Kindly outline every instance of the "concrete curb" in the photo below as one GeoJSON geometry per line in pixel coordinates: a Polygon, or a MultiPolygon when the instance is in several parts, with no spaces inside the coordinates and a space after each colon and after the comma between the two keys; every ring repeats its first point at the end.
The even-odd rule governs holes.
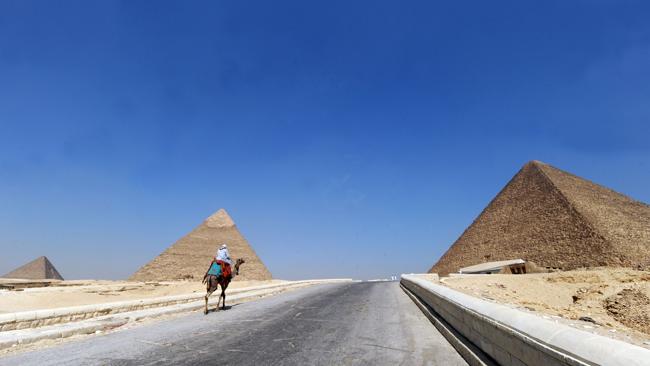
{"type": "MultiPolygon", "coordinates": [[[[205,304],[202,295],[200,300],[191,302],[141,310],[124,312],[114,315],[101,316],[91,319],[71,323],[46,326],[33,329],[25,329],[0,332],[0,350],[21,344],[27,344],[46,339],[66,338],[74,335],[89,334],[119,327],[128,323],[140,320],[178,313],[188,312],[203,309],[205,304]]],[[[227,296],[228,304],[238,304],[274,294],[285,289],[305,287],[318,284],[346,282],[350,280],[313,280],[311,281],[299,281],[269,286],[258,286],[253,288],[243,289],[237,294],[227,296]]],[[[214,296],[209,299],[209,305],[213,306],[217,304],[218,296],[214,296]]]]}
{"type": "Polygon", "coordinates": [[[121,326],[127,323],[129,319],[119,318],[107,318],[105,319],[94,319],[75,323],[44,327],[36,331],[30,329],[6,332],[0,333],[0,350],[21,344],[28,344],[47,339],[54,339],[70,337],[74,335],[89,334],[110,329],[121,326]]]}
{"type": "MultiPolygon", "coordinates": [[[[77,321],[113,314],[185,303],[203,299],[205,293],[192,293],[192,294],[169,296],[138,300],[123,301],[99,304],[21,312],[0,314],[0,332],[33,328],[77,321]]],[[[297,281],[229,290],[228,295],[257,290],[296,286],[302,284],[314,284],[327,282],[350,281],[346,279],[327,279],[323,280],[313,280],[297,281]]]]}
{"type": "Polygon", "coordinates": [[[590,333],[544,319],[535,315],[505,306],[485,301],[433,283],[415,275],[402,275],[401,284],[415,294],[458,332],[501,365],[570,365],[574,366],[599,365],[650,365],[650,351],[634,345],[590,333]]]}

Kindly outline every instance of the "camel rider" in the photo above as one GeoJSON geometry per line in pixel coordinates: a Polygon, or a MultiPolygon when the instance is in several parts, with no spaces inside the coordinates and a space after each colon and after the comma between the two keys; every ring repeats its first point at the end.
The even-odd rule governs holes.
{"type": "Polygon", "coordinates": [[[216,263],[220,265],[223,273],[224,277],[231,277],[232,273],[231,267],[232,265],[232,261],[230,257],[228,249],[226,244],[222,244],[218,250],[215,259],[216,263]]]}

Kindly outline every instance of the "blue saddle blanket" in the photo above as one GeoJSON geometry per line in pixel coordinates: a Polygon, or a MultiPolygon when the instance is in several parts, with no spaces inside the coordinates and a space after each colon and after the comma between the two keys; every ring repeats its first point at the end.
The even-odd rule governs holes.
{"type": "Polygon", "coordinates": [[[209,275],[213,275],[218,276],[222,274],[222,270],[220,265],[216,263],[212,263],[212,264],[208,272],[209,275]]]}

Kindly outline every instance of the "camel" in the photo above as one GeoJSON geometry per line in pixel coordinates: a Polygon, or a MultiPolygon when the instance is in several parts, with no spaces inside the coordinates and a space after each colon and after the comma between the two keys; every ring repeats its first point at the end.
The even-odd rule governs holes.
{"type": "Polygon", "coordinates": [[[245,263],[245,261],[242,257],[236,260],[233,272],[231,276],[225,277],[222,274],[218,276],[214,275],[210,275],[207,271],[203,279],[202,283],[205,283],[207,287],[206,290],[207,292],[205,296],[205,307],[204,314],[208,314],[208,299],[211,294],[216,291],[219,286],[221,287],[221,293],[217,305],[217,309],[219,308],[219,304],[223,297],[223,302],[222,309],[225,310],[226,309],[225,302],[226,297],[225,292],[230,282],[234,276],[239,275],[239,269],[240,265],[245,263]]]}

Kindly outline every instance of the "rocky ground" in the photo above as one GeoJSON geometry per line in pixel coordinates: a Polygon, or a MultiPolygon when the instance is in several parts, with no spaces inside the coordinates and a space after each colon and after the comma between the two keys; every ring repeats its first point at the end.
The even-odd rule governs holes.
{"type": "Polygon", "coordinates": [[[650,272],[623,268],[597,268],[551,273],[519,275],[480,275],[442,278],[441,283],[467,294],[496,302],[510,304],[528,311],[537,312],[548,318],[576,327],[650,348],[650,272]]]}
{"type": "MultiPolygon", "coordinates": [[[[199,281],[148,282],[104,281],[88,280],[79,281],[57,281],[49,283],[47,287],[37,287],[9,290],[0,290],[0,314],[4,313],[73,306],[114,302],[119,301],[143,299],[149,298],[205,292],[205,286],[199,281]]],[[[271,280],[269,281],[234,281],[230,284],[229,289],[246,287],[285,282],[281,280],[271,280]]]]}

